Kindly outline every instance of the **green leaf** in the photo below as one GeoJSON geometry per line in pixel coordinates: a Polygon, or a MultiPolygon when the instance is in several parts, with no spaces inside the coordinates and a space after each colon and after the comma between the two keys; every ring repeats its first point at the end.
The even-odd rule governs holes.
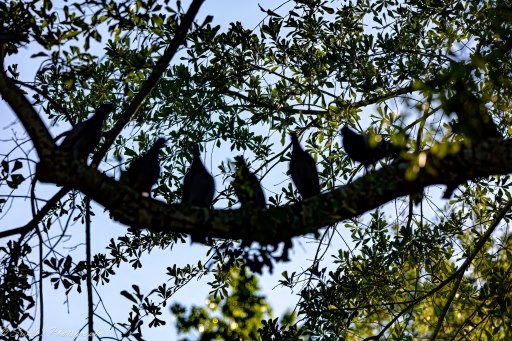
{"type": "Polygon", "coordinates": [[[138,304],[137,300],[128,292],[125,290],[124,290],[120,292],[120,294],[131,301],[136,304],[138,304]]]}

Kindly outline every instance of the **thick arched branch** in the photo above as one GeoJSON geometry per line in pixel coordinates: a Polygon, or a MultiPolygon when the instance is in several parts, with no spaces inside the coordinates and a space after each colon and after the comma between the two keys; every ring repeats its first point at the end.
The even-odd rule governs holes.
{"type": "Polygon", "coordinates": [[[408,169],[412,168],[409,161],[398,161],[366,175],[349,184],[332,191],[292,205],[271,208],[263,211],[241,210],[211,210],[174,204],[169,205],[159,201],[143,197],[133,190],[81,163],[70,159],[59,151],[49,160],[43,160],[38,166],[38,176],[40,180],[78,189],[108,209],[116,220],[133,227],[148,228],[155,231],[169,231],[185,233],[203,233],[207,236],[222,238],[251,240],[266,243],[275,243],[292,237],[314,232],[323,227],[343,220],[355,217],[380,206],[396,198],[418,192],[423,188],[435,184],[458,184],[473,179],[512,172],[512,140],[501,140],[494,139],[481,142],[470,149],[452,143],[445,145],[449,149],[459,151],[441,158],[437,157],[430,151],[425,152],[426,161],[423,167],[419,168],[413,180],[408,169]]]}

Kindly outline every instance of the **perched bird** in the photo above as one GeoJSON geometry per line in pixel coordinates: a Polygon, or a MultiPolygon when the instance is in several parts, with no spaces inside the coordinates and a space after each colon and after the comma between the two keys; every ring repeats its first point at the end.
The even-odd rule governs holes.
{"type": "Polygon", "coordinates": [[[372,141],[370,135],[361,135],[355,132],[345,125],[341,130],[343,137],[343,144],[346,154],[354,161],[360,162],[366,167],[386,157],[396,157],[401,149],[390,142],[383,139],[372,141]]]}
{"type": "Polygon", "coordinates": [[[476,97],[466,83],[462,78],[458,78],[455,82],[453,89],[455,93],[452,97],[445,101],[444,108],[447,113],[453,112],[457,115],[458,121],[452,124],[453,132],[464,135],[468,139],[477,141],[487,138],[501,138],[503,137],[498,130],[482,100],[476,97]]]}
{"type": "Polygon", "coordinates": [[[99,143],[103,132],[101,131],[103,122],[109,113],[111,113],[113,109],[113,105],[110,103],[103,103],[98,108],[93,116],[89,119],[79,123],[65,134],[65,138],[59,148],[70,153],[71,153],[73,158],[79,160],[86,160],[88,155],[90,154],[99,143]]]}
{"type": "Polygon", "coordinates": [[[450,199],[454,192],[457,188],[458,186],[455,184],[448,184],[447,183],[445,192],[443,194],[442,198],[445,199],[450,199]]]}
{"type": "Polygon", "coordinates": [[[150,194],[152,186],[156,183],[160,175],[159,153],[166,140],[163,138],[158,138],[152,147],[144,154],[133,161],[131,163],[127,170],[121,174],[121,178],[120,181],[135,189],[137,191],[143,194],[150,194]]]}
{"type": "Polygon", "coordinates": [[[305,199],[319,194],[320,192],[319,178],[315,162],[312,156],[302,149],[302,148],[295,133],[290,134],[293,148],[289,166],[289,171],[293,181],[303,199],[305,199]]]}
{"type": "Polygon", "coordinates": [[[459,186],[464,184],[464,182],[461,183],[454,182],[446,184],[446,189],[444,193],[442,198],[445,199],[450,199],[455,191],[456,190],[457,190],[459,186]]]}
{"type": "MultiPolygon", "coordinates": [[[[214,178],[209,173],[204,166],[200,158],[199,146],[196,143],[193,148],[193,160],[188,172],[187,173],[184,178],[183,187],[182,203],[200,207],[210,208],[212,204],[215,188],[214,178]]],[[[206,237],[195,234],[191,234],[192,242],[203,243],[204,245],[207,241],[206,237]]]]}
{"type": "Polygon", "coordinates": [[[196,143],[193,148],[193,160],[189,170],[185,176],[183,184],[183,188],[182,203],[200,207],[210,208],[212,204],[215,189],[214,180],[204,166],[200,158],[199,146],[196,143]]]}
{"type": "Polygon", "coordinates": [[[238,155],[235,159],[237,167],[232,184],[232,186],[236,194],[240,201],[242,208],[249,207],[260,209],[266,208],[266,200],[261,186],[257,178],[249,169],[243,157],[238,155]]]}

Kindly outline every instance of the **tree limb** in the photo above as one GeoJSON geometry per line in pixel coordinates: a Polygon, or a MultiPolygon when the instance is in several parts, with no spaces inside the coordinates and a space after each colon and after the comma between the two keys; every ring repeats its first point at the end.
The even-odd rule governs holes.
{"type": "Polygon", "coordinates": [[[176,31],[175,35],[163,54],[156,63],[151,73],[143,84],[140,90],[135,96],[129,105],[127,106],[122,115],[117,121],[112,129],[106,134],[105,141],[94,155],[92,164],[98,164],[122,130],[135,116],[145,100],[156,86],[158,82],[166,70],[170,62],[186,38],[186,35],[192,24],[204,0],[193,0],[189,8],[176,31]]]}
{"type": "MultiPolygon", "coordinates": [[[[243,100],[261,107],[286,113],[293,114],[318,115],[325,115],[329,110],[319,110],[300,108],[302,109],[297,109],[290,106],[285,106],[268,102],[265,100],[250,97],[239,92],[228,89],[223,91],[228,95],[243,100]]],[[[372,96],[362,100],[352,103],[347,102],[346,106],[338,104],[339,109],[354,109],[364,107],[391,98],[409,93],[415,90],[411,82],[411,84],[399,89],[388,92],[384,94],[372,96]]]]}
{"type": "Polygon", "coordinates": [[[90,212],[91,208],[91,203],[89,197],[86,197],[85,202],[85,223],[86,227],[85,231],[86,237],[86,283],[87,288],[88,316],[88,341],[92,341],[94,334],[94,304],[92,292],[93,292],[92,279],[92,270],[91,266],[92,262],[91,243],[91,216],[90,212]]]}
{"type": "Polygon", "coordinates": [[[464,272],[460,272],[459,276],[456,279],[453,285],[452,289],[440,315],[435,329],[431,337],[430,336],[430,340],[435,341],[437,336],[441,329],[445,318],[448,312],[450,306],[458,291],[461,282],[464,276],[464,272]]]}
{"type": "Polygon", "coordinates": [[[357,216],[376,208],[396,198],[418,192],[423,188],[435,184],[444,184],[463,183],[469,180],[512,172],[512,139],[503,140],[488,139],[469,149],[456,143],[445,143],[440,146],[449,150],[459,150],[442,158],[430,151],[425,151],[427,161],[423,167],[419,167],[414,179],[407,180],[406,174],[410,174],[410,161],[401,160],[370,173],[332,191],[291,205],[270,208],[262,211],[242,210],[212,210],[175,204],[169,205],[156,200],[144,197],[132,189],[123,185],[80,162],[71,159],[60,151],[56,151],[50,160],[42,160],[37,166],[37,175],[41,181],[54,183],[67,187],[76,188],[100,204],[109,209],[114,218],[124,224],[159,231],[170,231],[184,233],[201,233],[206,236],[231,239],[240,239],[271,243],[287,240],[292,237],[314,232],[321,228],[337,222],[357,216]]]}

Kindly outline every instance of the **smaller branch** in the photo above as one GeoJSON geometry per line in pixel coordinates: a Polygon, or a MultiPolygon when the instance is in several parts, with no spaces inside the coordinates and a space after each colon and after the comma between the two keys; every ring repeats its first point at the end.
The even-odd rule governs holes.
{"type": "Polygon", "coordinates": [[[457,278],[454,284],[446,303],[440,316],[439,317],[436,327],[430,339],[433,341],[435,341],[437,335],[442,327],[443,323],[444,320],[448,312],[450,306],[452,302],[455,297],[461,282],[463,278],[464,272],[461,272],[457,278]]]}
{"type": "Polygon", "coordinates": [[[355,102],[346,106],[345,109],[354,109],[358,108],[365,107],[372,104],[398,96],[413,92],[415,90],[411,82],[410,84],[402,88],[397,89],[381,95],[373,96],[369,98],[355,102]]]}
{"type": "Polygon", "coordinates": [[[144,101],[150,94],[163,75],[173,57],[186,39],[186,35],[192,24],[204,0],[193,0],[189,8],[176,31],[174,37],[165,51],[155,64],[153,70],[131,102],[125,109],[123,114],[106,136],[104,142],[96,153],[94,154],[92,164],[98,164],[106,153],[122,130],[138,112],[144,101]]]}
{"type": "MultiPolygon", "coordinates": [[[[257,106],[278,111],[285,113],[294,114],[321,115],[328,113],[329,109],[325,110],[300,109],[296,109],[290,106],[283,106],[266,102],[255,98],[251,98],[246,95],[228,89],[224,91],[228,95],[244,100],[257,106]]],[[[396,96],[412,92],[414,89],[412,85],[409,85],[405,87],[379,96],[374,96],[339,108],[343,109],[354,109],[367,106],[396,96]]]]}
{"type": "Polygon", "coordinates": [[[319,115],[324,114],[328,111],[324,110],[300,109],[295,109],[289,106],[283,106],[276,104],[272,104],[255,98],[251,98],[245,95],[235,91],[227,89],[225,92],[226,94],[246,101],[253,104],[257,107],[262,107],[273,110],[280,111],[284,113],[295,114],[304,113],[302,114],[319,115]]]}
{"type": "Polygon", "coordinates": [[[51,97],[46,94],[34,85],[14,79],[13,80],[14,82],[20,85],[28,88],[35,92],[46,99],[49,102],[61,113],[65,116],[69,123],[74,127],[75,125],[71,117],[70,113],[63,108],[60,104],[51,97]]]}
{"type": "MultiPolygon", "coordinates": [[[[460,324],[459,328],[455,332],[450,340],[450,341],[454,341],[461,331],[466,328],[469,322],[471,322],[472,326],[473,329],[476,325],[472,320],[476,314],[477,315],[480,310],[485,306],[486,300],[483,300],[464,321],[460,324]]],[[[462,338],[467,338],[463,334],[462,338]]],[[[459,340],[461,339],[460,337],[459,340]]]]}
{"type": "MultiPolygon", "coordinates": [[[[43,239],[40,231],[38,226],[36,224],[36,231],[39,243],[38,249],[39,257],[39,293],[40,313],[39,322],[40,320],[39,327],[39,341],[43,341],[44,323],[44,299],[43,276],[43,239]]],[[[21,242],[21,237],[20,240],[21,242]]]]}

